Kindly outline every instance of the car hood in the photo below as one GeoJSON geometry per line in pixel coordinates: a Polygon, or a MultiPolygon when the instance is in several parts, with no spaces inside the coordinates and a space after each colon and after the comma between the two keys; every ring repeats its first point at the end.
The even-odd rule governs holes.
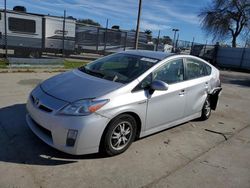
{"type": "Polygon", "coordinates": [[[58,75],[48,79],[44,81],[41,85],[42,90],[48,94],[56,98],[69,102],[73,102],[82,99],[87,99],[99,97],[120,87],[124,85],[123,84],[106,80],[89,75],[78,70],[73,70],[58,75]]]}

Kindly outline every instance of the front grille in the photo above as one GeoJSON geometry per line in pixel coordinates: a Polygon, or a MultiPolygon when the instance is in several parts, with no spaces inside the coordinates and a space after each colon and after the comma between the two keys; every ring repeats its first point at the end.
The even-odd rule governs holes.
{"type": "Polygon", "coordinates": [[[39,109],[40,109],[47,112],[52,112],[52,110],[45,106],[41,104],[40,106],[39,104],[39,109]]]}
{"type": "Polygon", "coordinates": [[[43,127],[36,122],[31,118],[32,121],[34,126],[40,130],[38,131],[40,131],[47,136],[52,140],[52,135],[51,131],[50,131],[47,129],[43,127]]]}
{"type": "Polygon", "coordinates": [[[31,100],[33,104],[39,108],[39,109],[49,113],[53,111],[53,110],[47,107],[39,102],[38,103],[37,105],[36,102],[37,98],[35,98],[32,94],[31,96],[31,100]]]}

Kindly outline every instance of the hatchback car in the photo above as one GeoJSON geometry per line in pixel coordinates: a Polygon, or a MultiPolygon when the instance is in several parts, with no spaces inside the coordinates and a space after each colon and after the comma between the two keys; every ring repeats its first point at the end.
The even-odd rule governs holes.
{"type": "Polygon", "coordinates": [[[102,151],[109,155],[114,155],[119,154],[125,151],[135,139],[140,138],[188,121],[197,118],[208,119],[211,113],[211,109],[215,110],[221,89],[219,75],[219,71],[214,67],[202,59],[188,55],[177,55],[160,52],[133,50],[110,55],[92,62],[83,67],[60,74],[46,80],[35,88],[31,93],[28,99],[27,106],[28,113],[26,117],[27,123],[32,131],[47,144],[57,149],[67,153],[76,155],[94,153],[102,151]]]}

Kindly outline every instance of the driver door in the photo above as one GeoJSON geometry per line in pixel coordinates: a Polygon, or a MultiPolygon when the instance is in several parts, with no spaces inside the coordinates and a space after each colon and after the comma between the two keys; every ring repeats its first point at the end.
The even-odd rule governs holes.
{"type": "Polygon", "coordinates": [[[149,95],[148,100],[147,112],[146,121],[146,128],[148,132],[151,129],[156,129],[162,126],[165,128],[166,124],[170,123],[179,119],[183,118],[186,101],[186,95],[184,79],[184,69],[183,58],[172,60],[166,63],[162,66],[152,73],[153,80],[160,80],[166,82],[169,86],[168,90],[164,91],[154,91],[153,94],[149,95]]]}

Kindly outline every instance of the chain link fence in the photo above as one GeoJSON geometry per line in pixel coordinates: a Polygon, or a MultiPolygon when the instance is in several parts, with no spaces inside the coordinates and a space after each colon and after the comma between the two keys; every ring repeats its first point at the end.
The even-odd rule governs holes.
{"type": "MultiPolygon", "coordinates": [[[[83,24],[78,22],[74,19],[69,17],[59,17],[48,15],[44,15],[8,10],[7,9],[5,17],[5,11],[0,9],[0,56],[6,56],[5,51],[7,47],[7,57],[14,57],[39,58],[44,54],[51,55],[56,54],[64,57],[74,54],[80,54],[86,52],[101,54],[107,54],[129,49],[133,49],[135,38],[135,31],[122,30],[118,29],[111,29],[83,24]],[[5,27],[5,21],[6,23],[7,27],[5,27]]],[[[139,36],[139,49],[154,50],[154,45],[147,43],[148,34],[141,32],[139,36]]]]}
{"type": "MultiPolygon", "coordinates": [[[[135,48],[134,47],[135,35],[135,31],[129,30],[112,29],[88,25],[78,22],[74,19],[69,17],[59,17],[48,15],[42,15],[24,12],[20,12],[9,10],[6,13],[6,19],[4,10],[0,10],[0,52],[1,56],[4,56],[6,46],[7,46],[8,52],[7,57],[25,57],[38,58],[45,54],[46,55],[51,55],[56,54],[64,57],[74,54],[81,54],[85,52],[100,54],[107,54],[135,48]],[[5,32],[5,20],[7,23],[7,27],[5,32]]],[[[172,43],[174,44],[167,44],[161,43],[162,39],[152,39],[152,37],[144,32],[140,32],[139,37],[139,49],[181,53],[188,54],[193,53],[192,47],[198,44],[189,41],[177,40],[172,43]]]]}
{"type": "MultiPolygon", "coordinates": [[[[116,29],[110,29],[92,26],[78,23],[76,25],[76,50],[79,52],[89,52],[103,54],[116,52],[134,48],[135,35],[135,31],[128,31],[116,29]]],[[[141,32],[139,36],[139,49],[152,50],[154,49],[154,46],[147,43],[147,34],[141,32]]]]}
{"type": "MultiPolygon", "coordinates": [[[[54,58],[78,55],[77,57],[83,57],[85,53],[101,54],[104,55],[134,48],[135,34],[134,30],[109,29],[109,28],[98,27],[77,22],[75,19],[68,17],[59,17],[48,15],[44,15],[8,10],[6,13],[6,20],[5,18],[5,11],[0,9],[0,56],[5,58],[5,50],[7,46],[7,57],[46,58],[54,58]],[[5,21],[7,22],[6,32],[5,30],[5,21]]],[[[154,38],[144,32],[140,32],[139,37],[139,49],[179,53],[182,54],[189,54],[200,57],[214,64],[217,62],[222,65],[227,65],[228,57],[233,53],[237,54],[237,59],[228,65],[229,66],[248,67],[247,61],[249,60],[248,53],[249,50],[247,42],[244,49],[231,49],[216,45],[200,44],[199,43],[182,40],[170,41],[167,45],[161,37],[154,38]]]]}

